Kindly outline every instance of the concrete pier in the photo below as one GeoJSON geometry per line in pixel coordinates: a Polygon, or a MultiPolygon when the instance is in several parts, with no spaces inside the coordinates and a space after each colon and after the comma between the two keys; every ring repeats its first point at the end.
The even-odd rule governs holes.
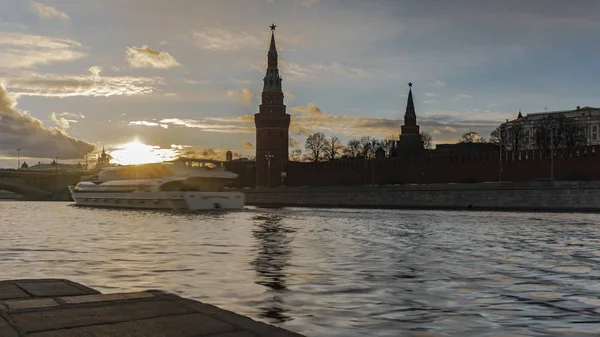
{"type": "Polygon", "coordinates": [[[218,337],[299,337],[303,336],[273,326],[258,322],[246,317],[206,304],[159,291],[151,291],[128,293],[102,294],[95,290],[74,282],[58,279],[40,279],[38,280],[22,280],[0,281],[0,336],[7,337],[33,336],[38,337],[71,337],[78,336],[101,337],[148,336],[181,337],[186,336],[201,337],[205,336],[218,337]]]}
{"type": "Polygon", "coordinates": [[[469,184],[444,184],[360,186],[285,187],[281,188],[245,189],[239,190],[246,194],[246,203],[253,206],[266,207],[321,207],[344,208],[409,209],[482,210],[553,212],[600,212],[600,181],[576,182],[557,182],[499,183],[498,182],[469,184]]]}

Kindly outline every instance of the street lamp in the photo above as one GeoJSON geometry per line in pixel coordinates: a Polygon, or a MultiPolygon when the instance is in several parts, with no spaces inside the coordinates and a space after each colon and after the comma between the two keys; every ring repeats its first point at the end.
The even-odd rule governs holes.
{"type": "Polygon", "coordinates": [[[550,129],[551,133],[550,138],[551,153],[550,164],[551,165],[550,170],[550,180],[554,180],[554,135],[556,127],[556,124],[554,120],[550,120],[550,129]]]}
{"type": "Polygon", "coordinates": [[[502,162],[502,151],[504,135],[504,129],[501,125],[500,129],[499,142],[499,182],[502,182],[502,175],[503,171],[502,162]]]}
{"type": "Polygon", "coordinates": [[[59,157],[54,157],[55,161],[55,172],[59,171],[58,170],[58,161],[59,157]]]}
{"type": "Polygon", "coordinates": [[[18,156],[18,165],[17,170],[20,170],[20,155],[21,149],[18,148],[17,150],[18,156]]]}
{"type": "Polygon", "coordinates": [[[271,187],[271,161],[274,157],[275,159],[275,155],[274,155],[270,153],[268,154],[266,154],[265,157],[268,163],[268,187],[271,187]]]}

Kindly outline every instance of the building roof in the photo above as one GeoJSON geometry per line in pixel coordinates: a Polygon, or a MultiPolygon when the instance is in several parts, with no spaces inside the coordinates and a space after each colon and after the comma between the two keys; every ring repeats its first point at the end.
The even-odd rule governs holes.
{"type": "Polygon", "coordinates": [[[590,116],[600,116],[600,108],[587,106],[582,107],[578,107],[573,110],[562,110],[554,111],[538,112],[528,113],[524,116],[521,115],[521,112],[519,112],[519,117],[516,119],[507,122],[510,123],[515,121],[534,120],[540,120],[553,115],[563,114],[567,117],[590,116]]]}
{"type": "Polygon", "coordinates": [[[55,169],[64,170],[70,170],[81,169],[85,168],[85,165],[79,164],[81,163],[75,164],[67,164],[59,163],[57,164],[54,160],[53,162],[49,164],[39,163],[35,165],[30,166],[26,169],[31,170],[57,170],[55,169]]]}

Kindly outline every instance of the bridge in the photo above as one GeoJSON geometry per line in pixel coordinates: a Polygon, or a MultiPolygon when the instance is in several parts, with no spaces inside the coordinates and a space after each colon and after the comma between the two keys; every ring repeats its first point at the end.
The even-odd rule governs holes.
{"type": "Polygon", "coordinates": [[[91,174],[91,171],[37,171],[6,169],[0,169],[0,189],[10,191],[22,195],[24,200],[43,200],[51,198],[54,193],[64,191],[69,185],[73,185],[80,181],[82,176],[91,174]]]}

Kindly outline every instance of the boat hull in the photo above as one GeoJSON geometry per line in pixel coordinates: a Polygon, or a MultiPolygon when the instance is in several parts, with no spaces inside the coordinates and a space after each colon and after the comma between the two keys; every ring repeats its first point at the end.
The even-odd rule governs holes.
{"type": "Polygon", "coordinates": [[[237,192],[157,192],[159,193],[147,192],[117,193],[75,192],[70,187],[72,198],[76,205],[99,207],[115,207],[120,208],[143,209],[187,210],[191,211],[204,210],[219,210],[217,209],[229,210],[242,209],[245,204],[245,198],[243,193],[237,192]]]}

